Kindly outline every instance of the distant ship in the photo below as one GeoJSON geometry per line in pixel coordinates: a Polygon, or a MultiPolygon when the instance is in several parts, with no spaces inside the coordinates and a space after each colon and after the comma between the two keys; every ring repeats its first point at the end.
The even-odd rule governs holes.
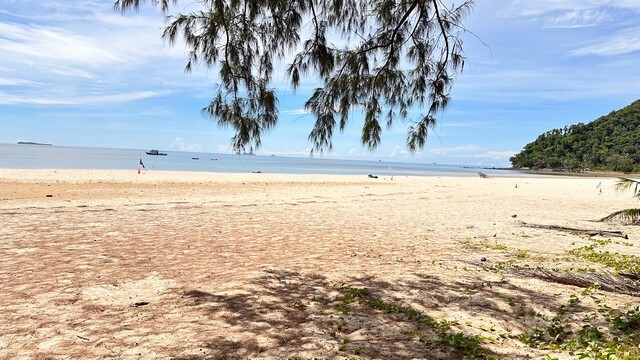
{"type": "Polygon", "coordinates": [[[52,144],[41,143],[25,141],[20,141],[16,143],[22,145],[35,145],[48,146],[52,146],[52,144]]]}
{"type": "Polygon", "coordinates": [[[145,152],[147,153],[145,154],[150,155],[165,156],[168,154],[166,153],[162,153],[155,149],[153,149],[145,152]]]}

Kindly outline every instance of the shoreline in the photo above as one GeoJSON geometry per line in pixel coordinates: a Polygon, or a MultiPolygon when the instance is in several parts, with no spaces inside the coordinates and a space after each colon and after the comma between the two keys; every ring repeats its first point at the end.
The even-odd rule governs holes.
{"type": "Polygon", "coordinates": [[[579,177],[592,178],[627,178],[640,177],[640,174],[633,174],[618,172],[602,172],[598,171],[580,172],[555,171],[551,170],[518,170],[531,174],[555,176],[579,177]]]}
{"type": "Polygon", "coordinates": [[[510,168],[490,168],[493,170],[504,170],[515,171],[524,173],[528,174],[543,175],[558,176],[581,177],[600,177],[605,178],[636,177],[640,177],[640,173],[628,173],[609,171],[583,171],[577,172],[560,170],[538,169],[531,169],[527,170],[510,168]]]}
{"type": "MultiPolygon", "coordinates": [[[[70,182],[82,181],[91,182],[164,182],[210,182],[233,181],[241,179],[258,182],[265,181],[287,182],[292,180],[312,182],[338,181],[345,182],[385,182],[403,179],[457,178],[479,178],[478,173],[448,173],[428,175],[378,175],[378,178],[369,178],[367,174],[303,173],[299,174],[259,172],[224,172],[185,170],[168,170],[142,169],[139,174],[137,169],[126,170],[116,169],[30,169],[0,168],[0,182],[14,181],[19,182],[40,182],[47,183],[63,181],[70,182]]],[[[489,178],[510,178],[514,179],[572,177],[617,178],[617,174],[607,173],[576,174],[541,171],[520,171],[516,174],[488,174],[489,178]]]]}

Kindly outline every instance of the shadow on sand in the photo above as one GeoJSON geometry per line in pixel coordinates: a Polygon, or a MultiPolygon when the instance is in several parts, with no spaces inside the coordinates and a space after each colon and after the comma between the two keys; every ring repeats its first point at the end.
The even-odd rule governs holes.
{"type": "Polygon", "coordinates": [[[521,315],[511,304],[525,304],[539,308],[553,308],[564,301],[505,282],[484,283],[470,289],[469,283],[455,282],[444,282],[433,276],[419,276],[405,283],[392,283],[370,278],[354,278],[343,284],[337,284],[320,275],[299,274],[294,272],[271,270],[253,281],[250,286],[232,294],[214,294],[195,289],[188,289],[182,293],[187,306],[197,307],[213,328],[220,328],[219,335],[213,336],[203,346],[203,356],[177,356],[178,359],[206,358],[211,359],[269,358],[288,359],[453,359],[530,358],[528,347],[517,340],[489,328],[482,330],[447,321],[449,308],[501,325],[507,324],[515,334],[529,330],[535,318],[521,315]],[[445,315],[437,319],[428,315],[434,311],[445,315]]]}

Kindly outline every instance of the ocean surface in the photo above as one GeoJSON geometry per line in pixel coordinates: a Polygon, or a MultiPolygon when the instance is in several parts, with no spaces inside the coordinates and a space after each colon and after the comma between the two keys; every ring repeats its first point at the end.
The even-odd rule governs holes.
{"type": "Polygon", "coordinates": [[[248,173],[253,172],[295,174],[338,174],[369,175],[455,176],[474,175],[479,171],[489,174],[500,174],[514,176],[526,175],[517,171],[488,169],[459,165],[448,165],[379,161],[344,160],[321,157],[292,157],[222,154],[195,152],[168,151],[160,150],[168,156],[146,155],[145,150],[127,149],[98,148],[7,144],[0,144],[0,168],[25,169],[137,169],[142,168],[141,161],[147,170],[194,171],[232,173],[248,173]]]}

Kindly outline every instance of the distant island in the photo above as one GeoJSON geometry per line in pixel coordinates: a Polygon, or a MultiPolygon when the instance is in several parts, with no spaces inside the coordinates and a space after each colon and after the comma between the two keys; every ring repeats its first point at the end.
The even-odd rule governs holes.
{"type": "Polygon", "coordinates": [[[48,146],[52,146],[52,144],[43,143],[31,142],[24,141],[20,141],[16,143],[20,145],[35,145],[48,146]]]}
{"type": "Polygon", "coordinates": [[[631,173],[640,171],[640,99],[621,109],[610,113],[586,124],[580,123],[559,129],[554,129],[542,134],[534,141],[526,145],[521,152],[510,158],[513,168],[518,169],[540,169],[570,171],[609,171],[631,173]]]}

